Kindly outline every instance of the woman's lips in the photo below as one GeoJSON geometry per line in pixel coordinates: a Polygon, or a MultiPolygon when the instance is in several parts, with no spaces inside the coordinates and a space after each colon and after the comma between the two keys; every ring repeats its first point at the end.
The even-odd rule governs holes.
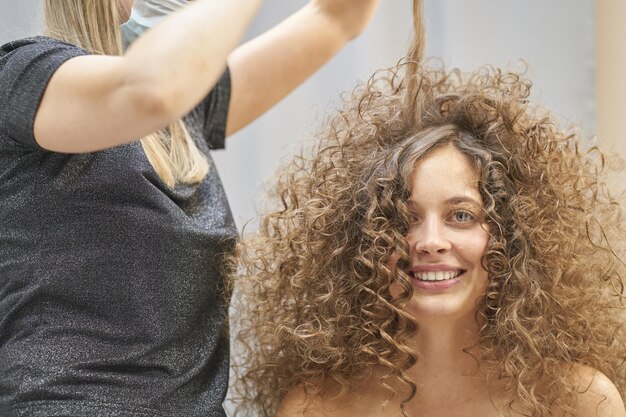
{"type": "Polygon", "coordinates": [[[465,270],[456,269],[454,270],[431,270],[425,271],[425,267],[420,271],[411,271],[410,274],[412,278],[413,287],[420,289],[434,291],[440,291],[445,290],[459,283],[465,276],[465,270]]]}

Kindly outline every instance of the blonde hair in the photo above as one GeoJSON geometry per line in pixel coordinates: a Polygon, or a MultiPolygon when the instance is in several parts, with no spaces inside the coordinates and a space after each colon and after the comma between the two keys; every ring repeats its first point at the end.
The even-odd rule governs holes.
{"type": "MultiPolygon", "coordinates": [[[[115,0],[45,0],[45,24],[47,36],[75,45],[95,54],[110,55],[122,55],[121,32],[119,28],[122,23],[119,1],[115,0]]],[[[208,161],[197,147],[181,119],[163,130],[149,134],[140,140],[148,159],[161,179],[170,187],[178,183],[191,184],[201,182],[209,171],[208,161]]]]}

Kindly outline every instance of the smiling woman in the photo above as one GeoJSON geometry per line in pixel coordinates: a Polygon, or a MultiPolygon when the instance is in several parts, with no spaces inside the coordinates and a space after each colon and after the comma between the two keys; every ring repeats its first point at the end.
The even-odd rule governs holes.
{"type": "Polygon", "coordinates": [[[603,152],[585,145],[575,132],[562,129],[551,114],[528,104],[531,83],[521,74],[485,67],[471,74],[420,65],[424,37],[417,35],[406,63],[376,74],[367,85],[358,87],[309,150],[305,150],[280,172],[272,196],[278,205],[262,217],[261,229],[239,244],[238,273],[233,283],[241,295],[236,305],[240,363],[236,365],[240,411],[243,415],[282,416],[534,416],[626,416],[621,395],[626,388],[626,333],[624,329],[625,225],[623,207],[603,189],[608,170],[603,152]]]}

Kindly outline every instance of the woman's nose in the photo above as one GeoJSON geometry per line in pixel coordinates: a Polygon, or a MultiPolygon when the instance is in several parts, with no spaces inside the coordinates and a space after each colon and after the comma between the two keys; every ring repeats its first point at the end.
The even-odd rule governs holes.
{"type": "Polygon", "coordinates": [[[445,253],[451,249],[451,243],[448,238],[444,234],[444,227],[435,221],[423,222],[421,229],[415,232],[416,239],[414,244],[414,248],[419,254],[430,255],[441,254],[445,253]]]}

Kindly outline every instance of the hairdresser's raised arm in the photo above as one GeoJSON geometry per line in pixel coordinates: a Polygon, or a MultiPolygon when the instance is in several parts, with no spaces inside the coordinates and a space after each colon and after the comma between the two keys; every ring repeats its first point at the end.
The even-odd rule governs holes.
{"type": "Polygon", "coordinates": [[[35,119],[34,131],[36,140],[45,149],[63,152],[87,152],[111,147],[137,139],[162,128],[183,116],[205,97],[217,81],[225,68],[227,56],[237,46],[262,0],[195,0],[180,11],[173,14],[134,43],[124,57],[88,56],[74,58],[61,65],[50,80],[35,119]]]}
{"type": "Polygon", "coordinates": [[[228,59],[232,77],[232,93],[226,134],[234,133],[258,117],[292,91],[332,57],[350,40],[360,34],[370,21],[380,0],[311,0],[306,6],[271,30],[236,49],[228,59]]]}

